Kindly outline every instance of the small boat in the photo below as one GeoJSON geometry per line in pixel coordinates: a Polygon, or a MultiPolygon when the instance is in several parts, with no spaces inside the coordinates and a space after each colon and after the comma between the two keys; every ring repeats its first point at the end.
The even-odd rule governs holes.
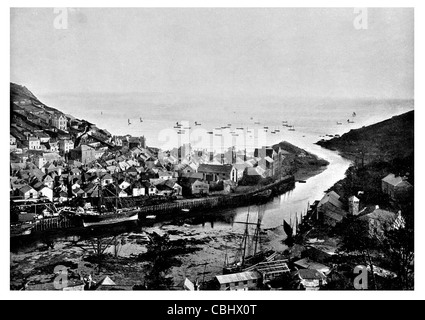
{"type": "Polygon", "coordinates": [[[141,121],[139,122],[143,122],[142,118],[138,119],[141,121]]]}
{"type": "Polygon", "coordinates": [[[339,125],[342,125],[342,122],[338,122],[335,124],[339,125]]]}
{"type": "Polygon", "coordinates": [[[291,131],[295,131],[295,130],[294,126],[289,126],[291,127],[287,130],[291,131]]]}
{"type": "Polygon", "coordinates": [[[32,229],[34,228],[34,225],[27,224],[23,224],[21,225],[17,225],[11,226],[10,231],[10,237],[15,237],[29,235],[32,233],[32,229]]]}
{"type": "Polygon", "coordinates": [[[253,195],[253,197],[255,200],[260,202],[267,201],[269,200],[272,194],[272,191],[270,190],[264,190],[266,191],[259,192],[253,195]]]}
{"type": "Polygon", "coordinates": [[[201,124],[195,121],[195,126],[201,126],[201,124]]]}
{"type": "Polygon", "coordinates": [[[354,112],[353,111],[352,117],[356,117],[356,113],[354,112]]]}
{"type": "Polygon", "coordinates": [[[156,215],[148,215],[147,214],[146,219],[150,219],[151,220],[156,219],[156,215]]]}
{"type": "Polygon", "coordinates": [[[211,131],[209,132],[206,133],[208,134],[213,134],[213,132],[211,131]]]}
{"type": "Polygon", "coordinates": [[[254,124],[259,125],[261,123],[259,122],[254,122],[254,124]]]}
{"type": "Polygon", "coordinates": [[[181,209],[181,211],[186,213],[191,211],[189,210],[191,209],[183,208],[185,209],[181,209]]]}
{"type": "Polygon", "coordinates": [[[128,125],[131,125],[130,119],[128,119],[128,125]]]}

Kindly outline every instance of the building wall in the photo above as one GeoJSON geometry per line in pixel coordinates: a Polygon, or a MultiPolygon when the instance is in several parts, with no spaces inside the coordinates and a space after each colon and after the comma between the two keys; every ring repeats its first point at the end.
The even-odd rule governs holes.
{"type": "Polygon", "coordinates": [[[244,290],[253,289],[257,287],[257,284],[258,280],[250,280],[248,281],[242,281],[224,284],[221,284],[220,286],[220,290],[224,291],[227,290],[233,291],[238,290],[244,290]]]}

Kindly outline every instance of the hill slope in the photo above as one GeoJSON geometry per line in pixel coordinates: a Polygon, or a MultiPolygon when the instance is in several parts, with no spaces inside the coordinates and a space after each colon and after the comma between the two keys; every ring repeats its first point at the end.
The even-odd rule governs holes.
{"type": "Polygon", "coordinates": [[[404,158],[413,155],[414,149],[414,110],[395,117],[363,128],[352,130],[338,138],[334,138],[330,140],[317,142],[318,145],[333,150],[337,150],[345,157],[354,160],[361,158],[366,162],[378,160],[383,161],[391,161],[396,158],[404,158]]]}

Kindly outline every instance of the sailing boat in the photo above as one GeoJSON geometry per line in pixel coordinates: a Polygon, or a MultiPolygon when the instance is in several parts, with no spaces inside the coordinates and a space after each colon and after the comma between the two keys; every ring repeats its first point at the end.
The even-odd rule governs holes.
{"type": "Polygon", "coordinates": [[[229,263],[228,255],[226,250],[225,262],[223,270],[223,274],[226,274],[239,272],[255,264],[265,260],[269,254],[273,254],[273,251],[262,252],[259,247],[260,243],[260,236],[262,219],[264,215],[265,211],[265,206],[259,206],[258,214],[257,218],[257,222],[249,222],[249,208],[248,211],[246,222],[234,222],[236,223],[240,223],[245,225],[244,232],[242,240],[238,249],[233,263],[229,263]],[[249,230],[249,225],[255,226],[255,229],[253,235],[250,235],[249,230]],[[248,240],[252,237],[252,241],[248,240]],[[252,255],[248,254],[252,251],[252,255]]]}
{"type": "Polygon", "coordinates": [[[283,228],[287,236],[287,238],[289,238],[293,236],[293,230],[291,225],[287,223],[285,219],[283,221],[283,228]]]}
{"type": "Polygon", "coordinates": [[[80,213],[79,216],[82,219],[83,227],[101,226],[120,223],[130,221],[137,221],[140,208],[136,207],[130,208],[124,208],[118,209],[118,190],[116,195],[114,195],[115,199],[115,209],[110,211],[102,211],[103,193],[101,188],[100,193],[99,209],[98,212],[89,212],[80,213]]]}

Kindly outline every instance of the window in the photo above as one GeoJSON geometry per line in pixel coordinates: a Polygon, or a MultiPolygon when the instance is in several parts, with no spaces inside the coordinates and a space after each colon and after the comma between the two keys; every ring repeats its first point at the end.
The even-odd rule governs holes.
{"type": "Polygon", "coordinates": [[[239,286],[239,282],[235,282],[235,286],[239,286]]]}
{"type": "Polygon", "coordinates": [[[246,285],[248,284],[248,281],[243,281],[243,284],[246,285]]]}

